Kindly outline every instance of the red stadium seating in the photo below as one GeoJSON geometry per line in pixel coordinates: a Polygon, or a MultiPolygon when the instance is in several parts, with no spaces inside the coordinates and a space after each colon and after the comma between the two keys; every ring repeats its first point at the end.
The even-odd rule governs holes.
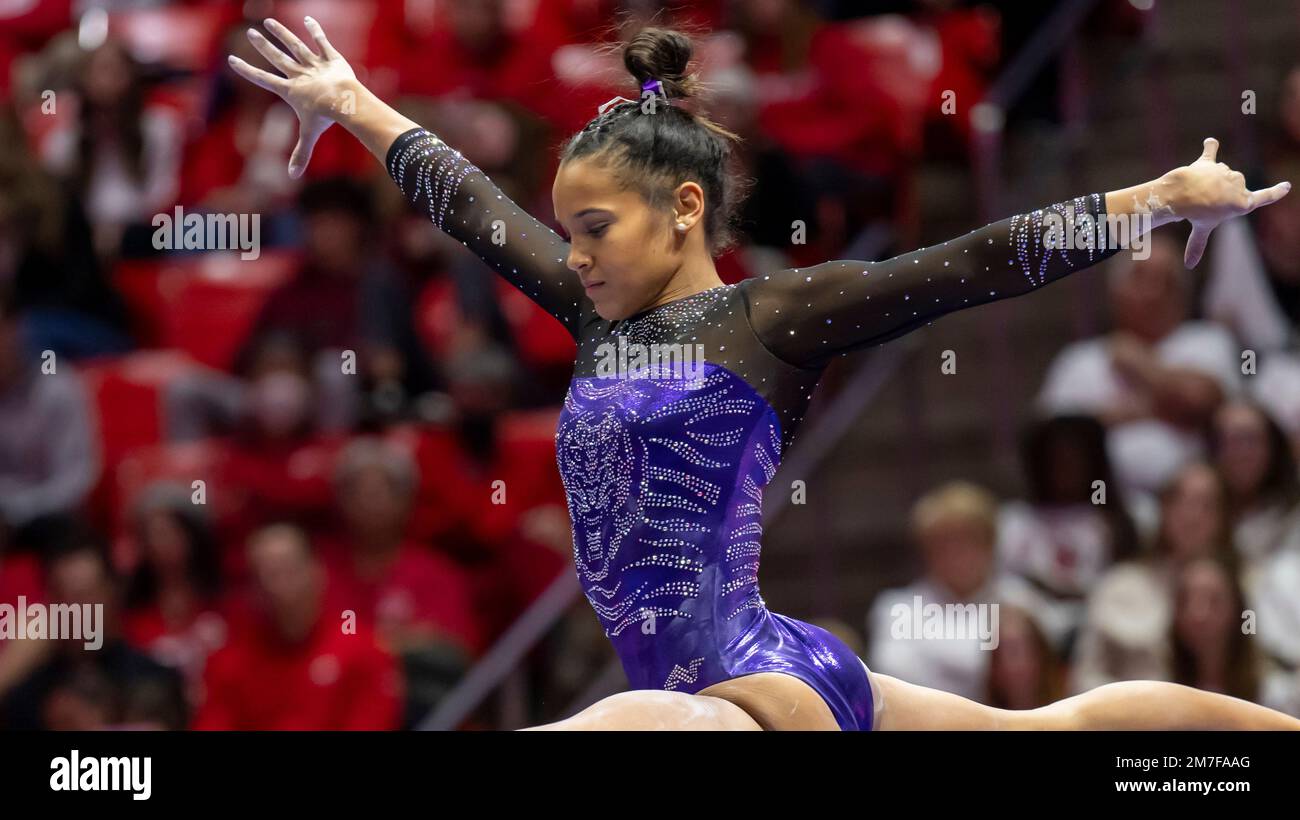
{"type": "MultiPolygon", "coordinates": [[[[523,364],[535,368],[570,367],[577,348],[566,329],[548,313],[503,279],[492,275],[499,306],[509,326],[523,364]]],[[[450,355],[454,335],[462,319],[457,305],[454,283],[440,278],[427,284],[418,297],[416,307],[417,330],[422,340],[438,359],[450,355]]]]}
{"type": "Polygon", "coordinates": [[[422,288],[416,299],[415,310],[416,330],[422,342],[437,359],[444,359],[451,349],[452,341],[460,316],[456,303],[455,284],[443,277],[431,281],[422,288]]]}
{"type": "Polygon", "coordinates": [[[527,365],[539,368],[570,367],[576,354],[576,346],[564,326],[517,289],[497,276],[495,284],[501,309],[510,326],[522,360],[527,365]]]}
{"type": "Polygon", "coordinates": [[[115,285],[122,291],[136,318],[138,335],[144,344],[180,349],[202,364],[228,370],[270,293],[290,278],[299,261],[295,252],[267,251],[254,260],[242,260],[236,252],[219,252],[165,257],[161,260],[128,260],[115,269],[115,285]]]}
{"type": "Polygon", "coordinates": [[[135,352],[126,356],[97,360],[86,364],[81,371],[96,419],[102,459],[102,472],[91,499],[91,511],[100,523],[114,521],[122,515],[122,505],[117,495],[117,469],[137,449],[158,445],[165,438],[163,402],[163,392],[166,386],[185,373],[198,371],[203,368],[187,355],[177,350],[135,352]]]}

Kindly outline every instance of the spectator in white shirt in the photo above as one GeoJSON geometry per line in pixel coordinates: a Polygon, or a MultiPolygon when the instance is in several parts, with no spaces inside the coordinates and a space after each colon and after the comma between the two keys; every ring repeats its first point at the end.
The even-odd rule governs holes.
{"type": "Polygon", "coordinates": [[[990,652],[990,669],[987,695],[982,701],[988,705],[1003,709],[1018,710],[1034,709],[1049,705],[1065,697],[1065,674],[1061,657],[1052,647],[1038,621],[1032,614],[1018,607],[1003,605],[999,611],[999,642],[997,648],[990,652]]]}
{"type": "Polygon", "coordinates": [[[1220,409],[1215,419],[1211,445],[1228,489],[1229,509],[1236,547],[1242,560],[1241,579],[1249,605],[1256,611],[1259,642],[1268,655],[1282,663],[1300,669],[1300,475],[1284,433],[1268,414],[1256,405],[1245,402],[1233,402],[1220,409]]]}
{"type": "Polygon", "coordinates": [[[1039,397],[1039,406],[1050,414],[1087,413],[1096,416],[1108,426],[1108,450],[1124,489],[1154,492],[1167,483],[1180,467],[1203,454],[1202,430],[1223,399],[1239,391],[1240,351],[1229,333],[1214,324],[1188,320],[1190,290],[1180,248],[1166,235],[1152,234],[1148,259],[1119,258],[1110,271],[1110,294],[1115,330],[1106,336],[1074,343],[1056,356],[1039,397]]]}
{"type": "Polygon", "coordinates": [[[911,585],[880,592],[866,621],[870,644],[868,664],[874,671],[976,700],[985,700],[992,641],[983,640],[969,622],[961,635],[945,633],[942,638],[915,634],[914,624],[919,617],[929,618],[928,608],[978,604],[989,614],[988,606],[1006,601],[1034,610],[1040,603],[1037,596],[1019,578],[995,573],[997,501],[987,490],[966,482],[954,482],[935,489],[917,502],[912,511],[912,530],[921,552],[925,574],[911,585]]]}
{"type": "Polygon", "coordinates": [[[1211,446],[1216,464],[1225,480],[1228,491],[1228,507],[1236,547],[1246,565],[1258,565],[1283,548],[1300,548],[1300,476],[1285,433],[1260,406],[1244,401],[1234,401],[1223,406],[1215,415],[1211,438],[1211,446]]]}
{"type": "Polygon", "coordinates": [[[1294,713],[1296,677],[1269,663],[1263,654],[1255,631],[1251,627],[1247,602],[1233,563],[1220,557],[1197,558],[1183,566],[1175,580],[1174,611],[1170,633],[1173,681],[1207,691],[1217,692],[1294,713]]]}
{"type": "Polygon", "coordinates": [[[1171,680],[1173,669],[1168,636],[1173,617],[1175,581],[1183,565],[1200,557],[1216,556],[1230,562],[1235,561],[1227,520],[1224,480],[1210,465],[1198,462],[1185,466],[1161,495],[1161,522],[1153,551],[1137,560],[1119,563],[1106,573],[1088,596],[1087,613],[1073,652],[1070,691],[1077,694],[1111,682],[1136,679],[1171,680]]]}
{"type": "Polygon", "coordinates": [[[1027,431],[1022,448],[1022,461],[1029,498],[1009,501],[1001,507],[998,529],[998,558],[1000,568],[1033,584],[1045,596],[1045,608],[1037,614],[1039,625],[1055,649],[1066,654],[1084,613],[1086,594],[1113,563],[1130,559],[1138,551],[1138,534],[1113,476],[1106,448],[1106,431],[1099,421],[1089,416],[1062,416],[1035,421],[1027,431]]]}
{"type": "Polygon", "coordinates": [[[123,238],[128,228],[134,228],[138,244],[155,233],[151,224],[155,215],[171,208],[179,191],[179,173],[184,134],[178,118],[161,107],[147,108],[144,101],[145,87],[141,69],[124,43],[111,37],[84,58],[75,90],[78,114],[69,126],[54,131],[42,147],[42,160],[49,170],[66,179],[82,200],[94,230],[94,244],[102,259],[113,260],[123,251],[123,238]]]}
{"type": "MultiPolygon", "coordinates": [[[[1260,645],[1267,655],[1284,667],[1293,669],[1300,685],[1300,592],[1300,549],[1288,549],[1276,553],[1258,574],[1253,599],[1248,599],[1256,613],[1260,645]]],[[[1290,708],[1274,707],[1295,714],[1290,708]]],[[[1300,686],[1296,686],[1296,694],[1300,697],[1300,686]]]]}
{"type": "Polygon", "coordinates": [[[63,359],[44,359],[27,350],[22,342],[19,319],[10,296],[0,289],[0,527],[16,530],[79,512],[98,476],[100,461],[90,402],[78,377],[63,359]],[[52,372],[42,367],[46,361],[53,364],[52,372]]]}

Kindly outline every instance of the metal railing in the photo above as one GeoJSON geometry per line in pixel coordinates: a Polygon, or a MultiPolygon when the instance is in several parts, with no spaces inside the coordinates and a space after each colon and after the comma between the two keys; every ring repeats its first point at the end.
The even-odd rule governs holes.
{"type": "MultiPolygon", "coordinates": [[[[1074,40],[1082,24],[1099,0],[1062,0],[992,84],[981,101],[972,110],[972,163],[977,196],[978,221],[987,224],[1005,216],[1002,163],[1006,114],[1021,99],[1036,75],[1074,40]]],[[[997,314],[985,310],[983,328],[992,353],[992,366],[998,382],[1009,388],[997,391],[999,406],[992,416],[996,453],[1016,452],[1016,420],[1018,416],[1014,401],[1017,377],[1009,329],[997,314]]],[[[1082,107],[1076,99],[1069,99],[1062,108],[1076,116],[1082,107]]],[[[1065,90],[1078,89],[1067,85],[1065,90]]]]}

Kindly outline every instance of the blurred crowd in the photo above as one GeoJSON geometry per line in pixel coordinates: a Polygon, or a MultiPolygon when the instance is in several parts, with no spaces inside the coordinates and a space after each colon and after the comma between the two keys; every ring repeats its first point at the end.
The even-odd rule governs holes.
{"type": "MultiPolygon", "coordinates": [[[[1151,253],[1142,260],[1123,252],[1106,263],[1111,329],[1103,335],[1070,344],[1058,353],[1039,392],[1034,423],[1025,431],[1021,456],[1025,498],[1000,500],[985,488],[964,480],[946,483],[916,502],[911,525],[924,570],[916,582],[879,594],[866,621],[871,669],[1006,708],[1031,708],[1117,680],[1166,680],[1241,697],[1300,717],[1300,325],[1298,315],[1300,208],[1285,199],[1274,213],[1235,221],[1217,242],[1199,306],[1178,239],[1165,232],[1152,235],[1151,253]],[[968,628],[954,640],[914,640],[906,627],[917,596],[927,605],[998,604],[1001,642],[991,652],[977,631],[968,628]]],[[[1300,67],[1287,74],[1284,97],[1287,147],[1264,171],[1269,178],[1290,178],[1300,169],[1300,74],[1300,67]]]]}
{"type": "MultiPolygon", "coordinates": [[[[16,1],[0,7],[0,599],[102,604],[105,648],[88,652],[76,641],[0,642],[0,728],[403,729],[428,713],[569,564],[572,546],[552,437],[575,349],[563,328],[407,206],[378,163],[340,127],[324,134],[302,181],[285,173],[297,126],[290,109],[227,70],[226,53],[269,69],[243,32],[269,15],[293,24],[310,12],[372,90],[460,150],[523,207],[547,221],[557,145],[629,83],[612,44],[648,20],[695,31],[710,116],[746,138],[737,160],[756,184],[743,212],[745,242],[716,261],[727,283],[776,268],[850,257],[874,225],[888,224],[904,241],[916,231],[915,172],[920,162],[966,157],[970,124],[935,105],[942,89],[975,101],[1047,8],[1004,15],[1011,2],[776,0],[277,0],[166,2],[16,1]],[[155,248],[155,215],[188,212],[259,215],[260,253],[155,248]],[[807,243],[791,244],[792,221],[807,222],[807,243]]],[[[1237,694],[1300,714],[1300,498],[1295,455],[1300,449],[1300,199],[1258,211],[1212,245],[1211,280],[1200,297],[1169,243],[1156,243],[1150,259],[1111,263],[1112,333],[1064,349],[1041,391],[1041,418],[1024,440],[1026,499],[1001,502],[968,482],[942,487],[918,503],[913,522],[925,575],[878,598],[862,636],[839,624],[873,669],[1017,709],[1125,676],[1163,678],[1237,694]],[[1001,646],[990,653],[964,642],[890,640],[890,606],[916,593],[936,602],[1003,600],[1001,646]],[[1258,635],[1242,635],[1240,612],[1258,612],[1258,635]],[[1258,354],[1249,376],[1242,371],[1243,347],[1258,354]]],[[[1291,73],[1264,174],[1293,180],[1300,155],[1300,73],[1291,73]]],[[[580,654],[603,646],[587,611],[562,646],[544,646],[552,684],[571,694],[582,689],[580,654]]],[[[1109,27],[1131,34],[1137,12],[1122,2],[1103,4],[1109,27]]]]}

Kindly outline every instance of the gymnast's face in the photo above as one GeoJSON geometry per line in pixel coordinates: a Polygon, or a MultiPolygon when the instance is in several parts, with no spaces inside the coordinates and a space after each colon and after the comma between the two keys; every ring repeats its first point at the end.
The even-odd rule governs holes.
{"type": "Polygon", "coordinates": [[[698,212],[702,213],[702,189],[692,181],[679,186],[678,204],[685,200],[686,206],[660,210],[650,208],[640,192],[621,189],[614,174],[591,157],[561,163],[553,187],[553,208],[570,246],[567,265],[578,275],[598,314],[607,321],[626,318],[650,306],[692,254],[707,253],[695,227],[699,219],[690,203],[699,198],[698,212]],[[687,231],[675,230],[678,219],[686,221],[687,231]]]}

